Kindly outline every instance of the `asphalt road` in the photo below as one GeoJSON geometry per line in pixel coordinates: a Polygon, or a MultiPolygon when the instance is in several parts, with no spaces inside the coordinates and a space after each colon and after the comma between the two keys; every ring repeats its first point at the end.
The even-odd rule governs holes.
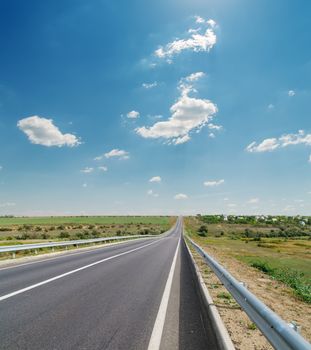
{"type": "Polygon", "coordinates": [[[195,290],[189,263],[181,237],[182,221],[179,219],[174,229],[164,237],[137,241],[55,257],[51,259],[43,259],[29,264],[0,269],[0,349],[123,349],[127,350],[186,349],[216,349],[215,337],[210,327],[206,328],[203,324],[199,299],[195,290]]]}

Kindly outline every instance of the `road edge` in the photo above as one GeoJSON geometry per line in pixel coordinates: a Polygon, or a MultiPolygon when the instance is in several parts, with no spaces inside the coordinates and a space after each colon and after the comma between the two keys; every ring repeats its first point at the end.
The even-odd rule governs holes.
{"type": "Polygon", "coordinates": [[[220,350],[235,350],[235,348],[227,329],[224,324],[221,318],[217,308],[206,286],[201,273],[198,267],[184,237],[183,238],[183,242],[185,246],[188,253],[188,257],[191,263],[191,270],[195,281],[195,285],[199,294],[201,303],[203,308],[204,316],[204,323],[212,322],[212,326],[216,335],[217,342],[220,350]]]}

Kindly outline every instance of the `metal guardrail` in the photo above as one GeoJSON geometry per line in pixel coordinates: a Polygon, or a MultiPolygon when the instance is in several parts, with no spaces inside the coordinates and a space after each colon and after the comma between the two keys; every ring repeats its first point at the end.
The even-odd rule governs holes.
{"type": "Polygon", "coordinates": [[[127,236],[117,236],[100,238],[80,240],[75,240],[59,242],[38,243],[36,244],[26,244],[7,246],[0,246],[0,253],[12,252],[14,258],[14,253],[18,251],[31,250],[35,250],[43,248],[51,248],[65,246],[65,247],[73,245],[78,245],[94,243],[110,241],[118,240],[131,239],[141,238],[158,237],[154,235],[129,235],[127,236]]]}
{"type": "Polygon", "coordinates": [[[272,345],[276,350],[311,350],[311,344],[306,341],[300,334],[295,331],[283,320],[262,302],[253,294],[230,274],[227,270],[214,259],[206,253],[203,249],[187,236],[186,236],[197,252],[203,257],[206,262],[233,297],[272,345]]]}

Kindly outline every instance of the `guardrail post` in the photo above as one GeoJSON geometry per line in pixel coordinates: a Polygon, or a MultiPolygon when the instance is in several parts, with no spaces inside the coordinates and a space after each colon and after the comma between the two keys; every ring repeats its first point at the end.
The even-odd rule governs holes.
{"type": "Polygon", "coordinates": [[[36,248],[35,250],[35,254],[38,254],[38,250],[36,248]]]}
{"type": "Polygon", "coordinates": [[[52,246],[52,252],[56,251],[55,250],[54,246],[53,248],[52,246]]]}
{"type": "Polygon", "coordinates": [[[16,253],[14,252],[12,252],[12,258],[15,259],[16,257],[16,253]]]}

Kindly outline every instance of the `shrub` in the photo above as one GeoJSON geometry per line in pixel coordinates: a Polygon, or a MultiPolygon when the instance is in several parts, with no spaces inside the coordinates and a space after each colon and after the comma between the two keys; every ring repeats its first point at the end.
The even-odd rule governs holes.
{"type": "Polygon", "coordinates": [[[68,232],[64,231],[60,232],[60,233],[58,237],[62,239],[69,238],[70,238],[70,234],[68,232]]]}
{"type": "Polygon", "coordinates": [[[201,225],[197,232],[198,232],[198,235],[201,236],[206,237],[208,232],[208,230],[206,226],[207,225],[201,225]]]}

